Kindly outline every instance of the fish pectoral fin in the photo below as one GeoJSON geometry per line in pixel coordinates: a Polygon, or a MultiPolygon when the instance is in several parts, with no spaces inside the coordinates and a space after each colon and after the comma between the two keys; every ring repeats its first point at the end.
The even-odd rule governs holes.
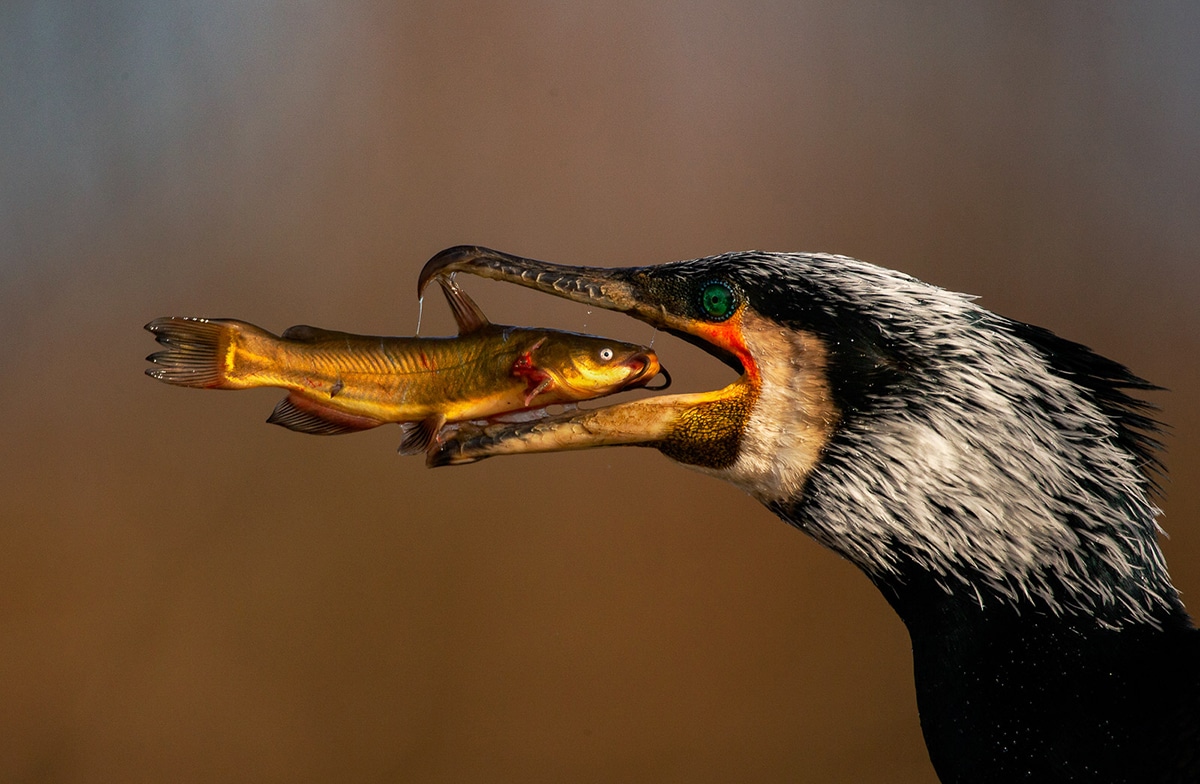
{"type": "Polygon", "coordinates": [[[526,407],[532,406],[533,400],[540,394],[553,386],[553,378],[548,374],[544,374],[535,385],[535,379],[531,377],[524,398],[524,402],[526,407]]]}
{"type": "Polygon", "coordinates": [[[429,416],[420,422],[406,423],[404,436],[398,449],[399,453],[403,455],[419,454],[425,452],[431,443],[435,441],[437,433],[446,422],[446,416],[439,414],[429,416]]]}
{"type": "Polygon", "coordinates": [[[443,275],[437,279],[451,309],[459,331],[459,336],[480,330],[491,324],[477,304],[453,281],[443,275]]]}
{"type": "Polygon", "coordinates": [[[520,355],[514,363],[511,372],[513,376],[524,379],[527,385],[524,395],[524,405],[529,407],[536,396],[553,387],[553,377],[546,371],[536,366],[532,358],[532,353],[536,350],[546,341],[543,337],[529,350],[520,355]]]}
{"type": "Polygon", "coordinates": [[[357,432],[374,427],[382,423],[362,417],[347,415],[338,416],[335,412],[329,411],[323,415],[317,410],[297,406],[290,395],[279,402],[268,419],[267,423],[276,424],[294,431],[314,435],[333,435],[357,432]]]}

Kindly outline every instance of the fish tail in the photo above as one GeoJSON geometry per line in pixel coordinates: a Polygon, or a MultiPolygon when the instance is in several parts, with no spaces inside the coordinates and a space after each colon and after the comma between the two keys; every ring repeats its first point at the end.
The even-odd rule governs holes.
{"type": "Polygon", "coordinates": [[[249,385],[238,381],[235,369],[239,345],[250,339],[265,337],[274,341],[274,336],[252,325],[234,320],[181,317],[166,317],[153,320],[145,326],[166,349],[146,357],[156,366],[145,369],[147,375],[169,384],[199,388],[242,388],[249,385]]]}

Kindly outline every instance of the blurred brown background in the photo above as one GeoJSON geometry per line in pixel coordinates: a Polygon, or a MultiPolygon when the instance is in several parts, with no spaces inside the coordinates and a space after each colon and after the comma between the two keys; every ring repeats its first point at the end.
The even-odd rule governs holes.
{"type": "MultiPolygon", "coordinates": [[[[415,273],[431,254],[450,244],[475,243],[571,264],[639,265],[744,248],[843,252],[983,297],[983,305],[1087,343],[1172,391],[1153,395],[1170,426],[1164,548],[1186,601],[1200,613],[1200,57],[1200,5],[1182,4],[508,3],[128,2],[6,2],[0,25],[0,781],[58,782],[555,781],[933,781],[916,718],[906,632],[862,576],[738,492],[641,449],[520,457],[437,471],[396,455],[397,429],[322,440],[263,425],[276,391],[219,394],[169,388],[142,375],[153,342],[140,326],[157,315],[237,316],[277,331],[298,322],[367,333],[412,334],[415,273]]],[[[465,282],[493,318],[652,340],[648,326],[481,281],[465,282]]],[[[693,349],[661,336],[655,344],[685,389],[726,380],[693,349]]],[[[451,331],[440,300],[426,308],[426,335],[451,331]]]]}

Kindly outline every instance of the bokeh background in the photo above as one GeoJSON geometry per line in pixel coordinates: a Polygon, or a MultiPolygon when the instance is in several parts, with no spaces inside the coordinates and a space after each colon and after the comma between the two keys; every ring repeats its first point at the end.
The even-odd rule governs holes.
{"type": "MultiPolygon", "coordinates": [[[[395,454],[396,428],[322,440],[263,425],[277,392],[209,393],[165,387],[141,374],[154,344],[140,326],[157,315],[233,316],[277,331],[299,322],[364,333],[411,334],[416,327],[415,274],[430,254],[469,242],[572,264],[644,264],[747,248],[843,252],[981,296],[984,306],[1085,342],[1172,391],[1152,395],[1170,427],[1164,549],[1192,612],[1200,611],[1200,12],[1196,3],[611,3],[14,2],[0,8],[0,780],[17,782],[620,781],[934,781],[918,728],[906,632],[861,575],[733,489],[638,449],[501,459],[436,472],[395,454]]],[[[602,332],[644,343],[657,338],[645,325],[485,281],[465,281],[494,320],[602,332]]],[[[689,347],[660,335],[654,343],[684,389],[725,382],[723,370],[689,347]]],[[[444,304],[430,301],[423,334],[449,333],[444,304]]]]}

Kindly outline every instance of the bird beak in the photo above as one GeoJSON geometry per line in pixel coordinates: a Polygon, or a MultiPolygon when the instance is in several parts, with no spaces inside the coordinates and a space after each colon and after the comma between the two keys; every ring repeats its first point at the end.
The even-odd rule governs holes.
{"type": "Polygon", "coordinates": [[[558,265],[473,246],[459,246],[440,252],[427,262],[418,278],[418,294],[437,276],[460,272],[512,283],[592,306],[622,312],[690,341],[742,373],[742,378],[724,389],[711,392],[651,397],[593,409],[578,410],[523,423],[461,424],[448,426],[426,457],[430,466],[466,463],[501,454],[574,450],[613,445],[655,446],[675,459],[702,464],[735,458],[738,434],[754,400],[753,363],[741,338],[737,318],[716,326],[687,317],[674,308],[671,298],[656,290],[646,267],[606,268],[558,265]],[[694,451],[704,459],[688,459],[694,451]]]}
{"type": "Polygon", "coordinates": [[[487,278],[514,283],[576,301],[624,312],[637,311],[640,304],[627,280],[626,270],[559,265],[517,256],[477,246],[457,246],[442,251],[431,258],[424,266],[418,278],[418,295],[422,294],[429,282],[437,276],[458,272],[465,272],[487,278]]]}

